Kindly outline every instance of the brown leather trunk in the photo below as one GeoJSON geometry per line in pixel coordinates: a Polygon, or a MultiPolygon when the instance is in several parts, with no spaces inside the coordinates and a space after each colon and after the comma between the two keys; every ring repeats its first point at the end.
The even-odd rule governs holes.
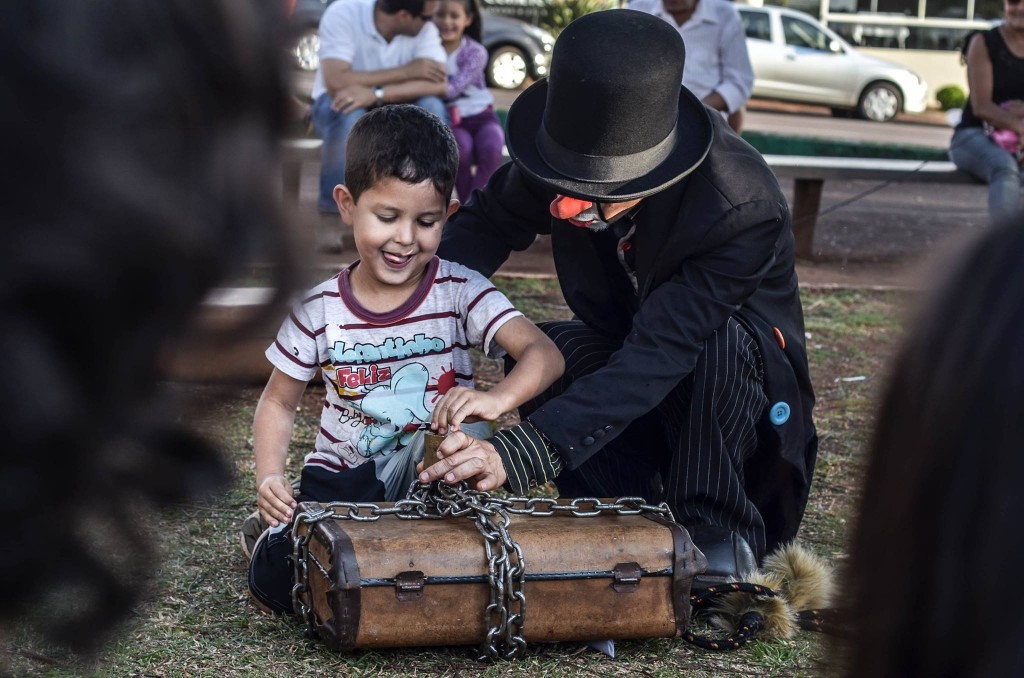
{"type": "MultiPolygon", "coordinates": [[[[296,540],[312,529],[305,564],[304,590],[299,601],[311,609],[310,628],[335,649],[468,644],[480,644],[488,633],[485,612],[490,600],[484,539],[471,518],[463,517],[432,520],[404,519],[388,514],[371,523],[329,517],[311,525],[300,522],[295,528],[296,540]]],[[[609,514],[587,517],[560,514],[546,517],[514,515],[507,531],[522,549],[525,568],[526,617],[522,631],[526,642],[671,637],[682,635],[689,621],[691,580],[707,564],[683,527],[656,514],[625,515],[609,514]]],[[[302,504],[299,513],[321,510],[318,504],[302,504]]]]}

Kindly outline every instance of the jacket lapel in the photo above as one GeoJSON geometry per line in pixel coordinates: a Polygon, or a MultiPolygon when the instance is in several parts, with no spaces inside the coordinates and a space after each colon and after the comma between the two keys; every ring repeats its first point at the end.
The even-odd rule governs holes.
{"type": "MultiPolygon", "coordinates": [[[[642,301],[653,288],[655,272],[660,261],[671,245],[671,236],[677,228],[682,228],[685,220],[681,218],[683,197],[686,191],[685,184],[666,190],[645,199],[635,217],[636,228],[633,238],[638,289],[642,301]]],[[[683,179],[684,184],[689,179],[683,179]]]]}

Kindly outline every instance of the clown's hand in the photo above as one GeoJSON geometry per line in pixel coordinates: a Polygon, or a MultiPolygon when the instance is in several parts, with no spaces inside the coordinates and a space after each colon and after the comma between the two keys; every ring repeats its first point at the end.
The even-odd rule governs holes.
{"type": "Polygon", "coordinates": [[[496,489],[505,483],[507,476],[501,459],[491,443],[473,437],[461,431],[456,431],[447,436],[438,448],[437,453],[440,460],[429,468],[422,470],[422,462],[417,468],[420,482],[428,483],[437,480],[450,484],[467,481],[470,486],[479,491],[488,491],[496,489]]]}

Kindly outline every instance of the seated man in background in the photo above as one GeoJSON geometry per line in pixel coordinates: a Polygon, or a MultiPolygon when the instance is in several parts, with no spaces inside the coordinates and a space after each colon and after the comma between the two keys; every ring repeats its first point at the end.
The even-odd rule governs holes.
{"type": "MultiPolygon", "coordinates": [[[[338,209],[333,197],[334,187],[344,183],[345,153],[346,138],[355,123],[368,109],[387,103],[412,102],[443,119],[448,119],[442,99],[447,89],[446,55],[432,17],[437,8],[438,0],[348,0],[330,5],[322,17],[319,29],[320,45],[320,60],[311,95],[313,99],[312,120],[314,127],[323,140],[318,210],[338,217],[338,209]]],[[[329,249],[340,249],[340,238],[336,238],[332,247],[321,241],[329,249]]],[[[340,225],[335,218],[331,225],[339,234],[340,225]]]]}

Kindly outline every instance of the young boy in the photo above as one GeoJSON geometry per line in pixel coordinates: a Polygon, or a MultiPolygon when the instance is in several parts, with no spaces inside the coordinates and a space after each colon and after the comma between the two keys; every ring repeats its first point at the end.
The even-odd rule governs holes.
{"type": "Polygon", "coordinates": [[[290,521],[298,501],[394,501],[402,497],[412,482],[423,447],[423,431],[428,427],[441,433],[459,429],[489,436],[488,422],[537,395],[562,374],[565,362],[555,345],[479,273],[435,257],[444,224],[459,205],[451,196],[458,163],[457,145],[448,127],[439,118],[412,104],[376,108],[357,121],[348,140],[344,185],[337,186],[333,193],[345,223],[352,224],[359,260],[312,290],[290,315],[266,355],[275,368],[257,407],[253,432],[259,512],[269,527],[253,545],[249,574],[249,589],[262,608],[277,612],[291,611],[290,521]],[[328,388],[315,448],[305,457],[297,498],[283,473],[296,409],[307,382],[320,368],[328,388]],[[469,348],[476,345],[493,358],[506,352],[517,361],[514,369],[488,393],[473,390],[469,348]]]}

